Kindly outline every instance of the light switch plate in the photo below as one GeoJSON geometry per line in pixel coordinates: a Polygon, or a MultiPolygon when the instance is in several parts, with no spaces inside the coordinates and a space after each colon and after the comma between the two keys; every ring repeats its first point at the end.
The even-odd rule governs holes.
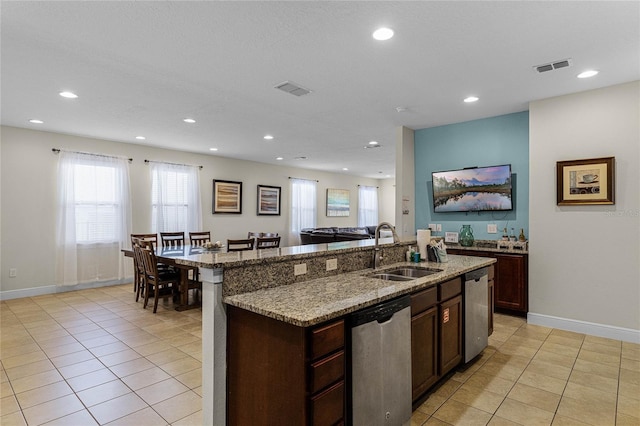
{"type": "Polygon", "coordinates": [[[294,275],[299,275],[306,274],[307,272],[307,267],[306,263],[301,263],[303,264],[298,264],[294,265],[294,275]]]}
{"type": "Polygon", "coordinates": [[[442,224],[436,224],[436,230],[437,232],[441,232],[442,230],[442,224]]]}
{"type": "Polygon", "coordinates": [[[429,224],[428,227],[432,232],[436,232],[436,224],[429,224]]]}
{"type": "Polygon", "coordinates": [[[328,259],[326,262],[326,271],[330,271],[338,269],[337,268],[337,258],[332,258],[334,259],[328,259]]]}
{"type": "Polygon", "coordinates": [[[497,225],[495,224],[487,224],[487,233],[493,234],[497,233],[497,225]]]}

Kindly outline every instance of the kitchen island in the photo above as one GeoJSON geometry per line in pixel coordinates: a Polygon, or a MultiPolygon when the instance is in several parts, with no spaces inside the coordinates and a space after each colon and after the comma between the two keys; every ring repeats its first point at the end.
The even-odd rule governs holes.
{"type": "MultiPolygon", "coordinates": [[[[227,310],[250,313],[254,322],[277,325],[295,331],[304,338],[310,330],[323,331],[323,326],[366,307],[407,294],[413,294],[460,276],[465,273],[492,264],[496,259],[460,256],[450,256],[448,263],[421,262],[418,266],[439,269],[435,274],[407,281],[388,281],[370,277],[373,270],[369,267],[373,258],[373,239],[343,243],[323,244],[248,252],[196,254],[177,261],[200,268],[203,281],[203,424],[225,425],[227,416],[227,329],[232,327],[227,317],[227,310]],[[295,275],[296,265],[302,265],[309,272],[299,275],[295,275]],[[334,271],[327,267],[332,261],[336,263],[334,271]]],[[[391,239],[381,240],[380,247],[384,254],[381,271],[410,263],[403,262],[406,247],[416,240],[396,243],[391,239]]],[[[313,392],[304,385],[301,392],[313,392]]],[[[242,355],[231,353],[231,357],[242,355]]],[[[342,394],[334,391],[333,396],[342,394]]]]}

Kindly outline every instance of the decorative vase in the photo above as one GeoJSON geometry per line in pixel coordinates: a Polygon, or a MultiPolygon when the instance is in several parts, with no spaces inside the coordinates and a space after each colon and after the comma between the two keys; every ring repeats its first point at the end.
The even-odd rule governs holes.
{"type": "Polygon", "coordinates": [[[462,227],[459,234],[459,244],[465,247],[470,247],[473,245],[474,241],[473,231],[472,230],[471,225],[462,225],[462,227]]]}

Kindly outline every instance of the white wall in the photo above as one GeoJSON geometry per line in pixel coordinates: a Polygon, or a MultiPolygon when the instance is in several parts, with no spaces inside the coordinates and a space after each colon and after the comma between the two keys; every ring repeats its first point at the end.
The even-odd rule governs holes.
{"type": "Polygon", "coordinates": [[[530,322],[640,342],[640,81],[530,103],[530,264],[529,278],[530,322]],[[603,157],[616,156],[616,184],[615,205],[595,206],[556,206],[556,161],[603,157]]]}
{"type": "Polygon", "coordinates": [[[395,184],[395,179],[385,179],[380,181],[379,192],[379,222],[388,222],[395,225],[395,209],[396,205],[395,184]]]}
{"type": "Polygon", "coordinates": [[[0,180],[2,190],[0,200],[2,207],[0,238],[2,248],[0,262],[0,287],[2,292],[54,285],[55,240],[55,209],[57,156],[50,149],[57,148],[131,157],[130,172],[133,212],[133,233],[150,232],[150,171],[145,159],[205,166],[200,173],[203,211],[203,229],[212,231],[212,239],[224,241],[228,238],[245,238],[248,231],[263,232],[277,232],[283,237],[282,246],[288,246],[289,176],[318,180],[318,226],[357,226],[358,184],[382,187],[381,199],[385,199],[383,180],[365,178],[237,160],[217,156],[196,154],[46,132],[7,127],[2,127],[0,145],[2,154],[0,180]],[[243,181],[242,214],[212,214],[212,179],[243,181]],[[258,184],[282,187],[281,216],[256,216],[256,193],[258,184]],[[350,189],[351,193],[351,213],[349,217],[331,218],[326,216],[326,188],[350,189]],[[17,268],[17,277],[9,279],[9,268],[17,268]]]}

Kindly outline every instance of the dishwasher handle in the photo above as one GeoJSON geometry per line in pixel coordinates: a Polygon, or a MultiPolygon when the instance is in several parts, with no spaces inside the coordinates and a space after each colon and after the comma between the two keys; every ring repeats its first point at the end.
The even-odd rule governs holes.
{"type": "Polygon", "coordinates": [[[360,325],[375,321],[382,323],[389,321],[395,313],[409,306],[411,301],[410,296],[406,295],[399,298],[384,302],[381,303],[368,308],[363,309],[351,315],[351,327],[356,327],[360,325]]]}

